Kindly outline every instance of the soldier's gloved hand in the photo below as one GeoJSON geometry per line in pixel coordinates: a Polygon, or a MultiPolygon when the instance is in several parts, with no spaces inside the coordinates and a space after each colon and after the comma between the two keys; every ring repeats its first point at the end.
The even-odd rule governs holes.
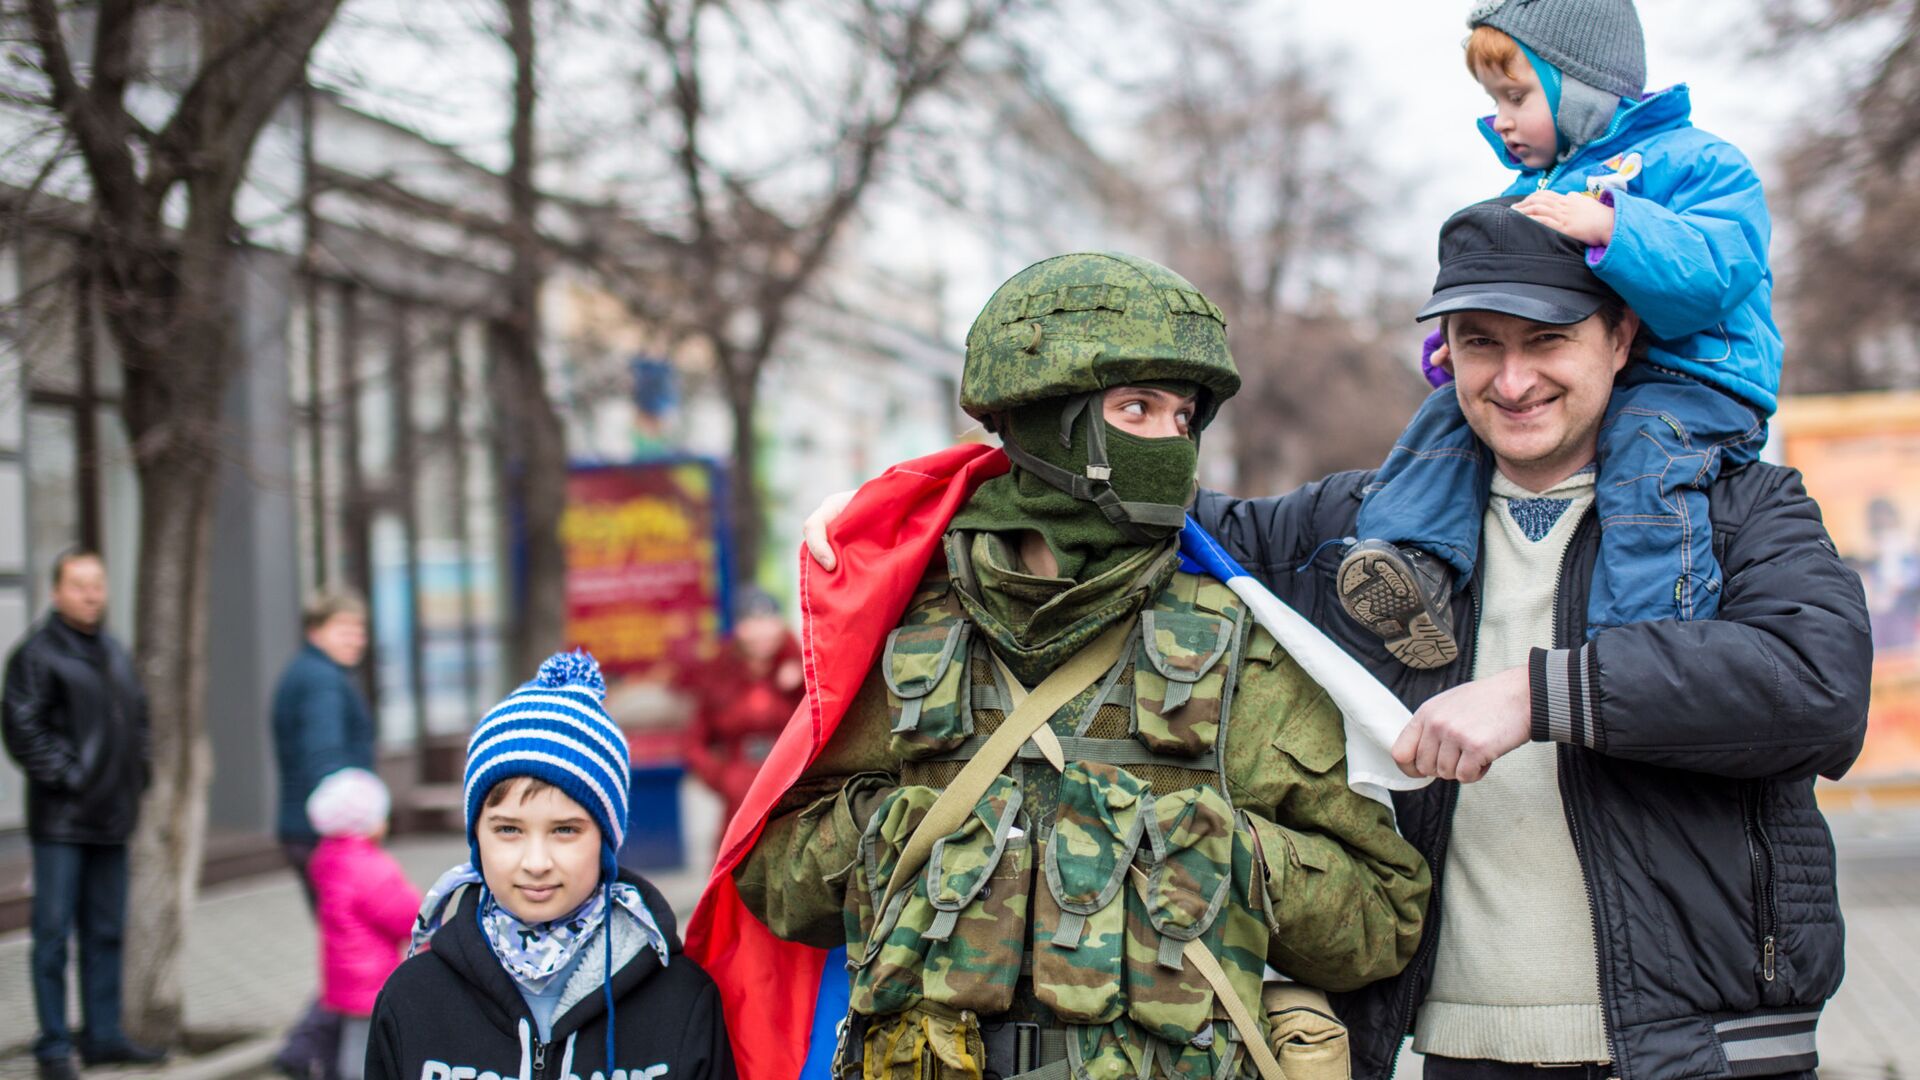
{"type": "Polygon", "coordinates": [[[834,570],[837,566],[837,557],[827,539],[827,527],[843,512],[856,494],[856,490],[845,490],[828,496],[803,522],[803,537],[808,552],[819,566],[828,571],[834,570]]]}

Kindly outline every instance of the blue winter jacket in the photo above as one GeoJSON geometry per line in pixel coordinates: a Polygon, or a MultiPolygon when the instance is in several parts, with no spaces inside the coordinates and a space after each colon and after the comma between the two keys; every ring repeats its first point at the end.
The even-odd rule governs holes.
{"type": "Polygon", "coordinates": [[[1768,262],[1770,219],[1759,177],[1738,148],[1690,124],[1690,91],[1682,84],[1621,106],[1608,133],[1549,170],[1528,169],[1507,151],[1487,116],[1479,129],[1507,166],[1521,173],[1504,195],[1524,195],[1540,189],[1575,194],[1589,189],[1589,178],[1608,178],[1617,219],[1611,245],[1589,252],[1596,273],[1638,313],[1655,338],[1651,361],[1720,388],[1769,416],[1776,410],[1783,356],[1782,339],[1771,314],[1772,277],[1768,262]],[[1626,180],[1612,164],[1635,153],[1641,157],[1639,174],[1626,180]]]}
{"type": "Polygon", "coordinates": [[[374,766],[376,731],[374,720],[350,673],[311,643],[305,643],[284,671],[275,690],[272,706],[273,741],[280,785],[277,835],[284,841],[311,841],[317,838],[306,816],[306,800],[322,778],[341,768],[356,767],[371,770],[374,766]]]}

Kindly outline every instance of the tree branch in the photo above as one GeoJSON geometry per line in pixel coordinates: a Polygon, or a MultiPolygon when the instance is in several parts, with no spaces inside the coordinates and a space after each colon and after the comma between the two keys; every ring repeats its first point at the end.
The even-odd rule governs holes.
{"type": "MultiPolygon", "coordinates": [[[[123,227],[131,227],[144,216],[145,204],[131,153],[124,136],[130,125],[123,98],[124,82],[115,90],[113,81],[124,77],[125,57],[108,59],[106,80],[88,88],[78,83],[66,44],[58,10],[53,0],[27,0],[32,34],[42,67],[51,81],[53,106],[62,115],[78,143],[93,182],[99,207],[123,227]]],[[[105,0],[99,14],[98,39],[116,50],[126,47],[121,35],[131,38],[131,27],[108,27],[108,22],[131,24],[136,5],[133,0],[105,0]]]]}
{"type": "Polygon", "coordinates": [[[173,184],[195,173],[223,190],[237,186],[247,165],[247,153],[264,125],[302,75],[312,48],[342,0],[287,0],[266,10],[247,5],[245,15],[212,23],[202,40],[214,39],[217,47],[202,61],[196,78],[154,140],[145,189],[150,197],[159,200],[173,184]]]}

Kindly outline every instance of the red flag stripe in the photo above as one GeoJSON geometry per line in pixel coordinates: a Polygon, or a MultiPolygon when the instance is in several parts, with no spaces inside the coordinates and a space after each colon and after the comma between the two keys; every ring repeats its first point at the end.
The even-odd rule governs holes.
{"type": "Polygon", "coordinates": [[[964,444],[896,466],[863,487],[833,525],[832,536],[840,562],[836,572],[820,572],[803,550],[800,557],[802,642],[807,694],[775,745],[725,833],[715,870],[687,928],[686,950],[718,983],[741,1080],[795,1080],[806,1058],[815,997],[824,968],[826,951],[779,940],[746,909],[731,874],[758,838],[770,810],[820,753],[858,692],[936,552],[948,523],[982,481],[1006,472],[1009,462],[997,448],[964,444]]]}

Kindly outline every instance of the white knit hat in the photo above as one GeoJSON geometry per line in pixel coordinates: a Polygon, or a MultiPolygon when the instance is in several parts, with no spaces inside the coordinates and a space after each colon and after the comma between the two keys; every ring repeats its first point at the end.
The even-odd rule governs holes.
{"type": "Polygon", "coordinates": [[[387,820],[390,808],[390,795],[384,783],[372,772],[358,768],[345,768],[330,774],[321,780],[307,800],[306,811],[311,827],[322,837],[349,836],[372,836],[387,820]]]}

